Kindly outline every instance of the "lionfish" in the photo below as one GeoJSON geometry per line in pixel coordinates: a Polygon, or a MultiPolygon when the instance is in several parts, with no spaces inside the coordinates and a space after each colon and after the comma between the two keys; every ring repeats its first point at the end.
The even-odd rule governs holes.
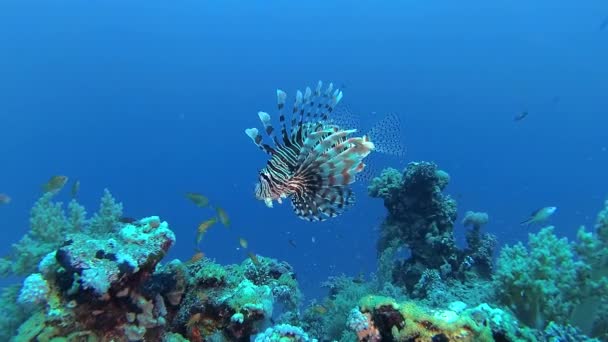
{"type": "Polygon", "coordinates": [[[324,91],[320,80],[314,92],[307,86],[304,93],[297,91],[291,115],[290,127],[287,127],[284,111],[287,95],[284,91],[277,89],[277,102],[279,119],[281,126],[281,138],[275,136],[270,115],[264,111],[258,113],[266,134],[272,140],[273,146],[265,143],[257,128],[245,129],[246,133],[260,149],[270,156],[266,166],[259,173],[259,180],[255,188],[255,195],[258,200],[263,200],[268,207],[272,207],[274,199],[281,204],[283,199],[290,198],[295,213],[298,217],[310,221],[321,221],[342,214],[354,201],[354,195],[349,185],[356,181],[356,175],[364,169],[363,159],[374,149],[374,145],[367,136],[359,137],[350,136],[356,133],[356,129],[343,129],[330,121],[330,115],[344,94],[330,83],[324,91]]]}

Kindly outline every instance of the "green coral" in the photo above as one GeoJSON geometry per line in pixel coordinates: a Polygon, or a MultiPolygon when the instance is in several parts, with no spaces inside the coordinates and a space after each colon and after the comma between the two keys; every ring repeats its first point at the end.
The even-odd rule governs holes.
{"type": "Polygon", "coordinates": [[[214,286],[224,282],[227,276],[227,272],[224,267],[207,258],[203,258],[198,264],[193,273],[193,277],[190,277],[191,282],[199,283],[205,286],[214,286]]]}
{"type": "Polygon", "coordinates": [[[541,329],[550,321],[567,323],[575,307],[581,301],[581,289],[585,288],[585,274],[588,268],[584,263],[576,259],[573,245],[566,238],[558,239],[553,233],[553,227],[545,227],[537,234],[530,234],[527,248],[521,243],[503,248],[497,261],[497,271],[494,277],[502,302],[512,308],[523,323],[541,329]]]}
{"type": "Polygon", "coordinates": [[[368,192],[371,197],[380,198],[386,198],[390,195],[395,191],[399,191],[402,185],[402,173],[396,169],[392,168],[387,168],[382,171],[380,177],[376,177],[372,179],[371,183],[368,187],[368,192]]]}
{"type": "Polygon", "coordinates": [[[101,199],[99,210],[90,220],[89,231],[93,233],[106,233],[114,231],[119,220],[122,216],[123,211],[123,207],[122,203],[116,202],[108,189],[104,189],[104,193],[101,199]]]}
{"type": "Polygon", "coordinates": [[[36,272],[39,262],[49,253],[57,249],[69,234],[80,232],[87,229],[96,233],[103,233],[111,231],[122,214],[122,204],[116,203],[109,192],[105,190],[102,199],[99,212],[95,214],[89,223],[86,219],[86,210],[73,199],[67,206],[67,216],[62,202],[56,202],[52,200],[56,192],[48,192],[36,201],[30,212],[30,231],[18,242],[13,244],[11,253],[8,257],[0,259],[0,276],[19,275],[26,275],[36,272]]]}
{"type": "Polygon", "coordinates": [[[577,235],[578,239],[576,250],[579,256],[589,267],[589,273],[588,286],[580,291],[585,291],[586,298],[584,298],[573,314],[573,321],[586,333],[591,335],[608,339],[608,223],[608,200],[605,201],[603,210],[599,212],[595,227],[595,232],[586,231],[585,227],[580,228],[577,235]],[[595,316],[596,320],[588,319],[595,316]]]}
{"type": "Polygon", "coordinates": [[[8,341],[21,324],[27,319],[27,314],[22,307],[17,305],[17,299],[22,285],[18,284],[17,285],[9,286],[3,289],[0,295],[0,341],[8,341]]]}
{"type": "Polygon", "coordinates": [[[36,271],[39,262],[45,255],[54,250],[57,249],[67,234],[76,232],[84,225],[84,221],[79,219],[81,216],[81,209],[76,203],[69,206],[69,221],[63,210],[63,204],[52,200],[55,193],[49,192],[43,195],[34,205],[31,210],[30,225],[30,231],[17,243],[13,244],[13,250],[10,256],[4,259],[0,264],[0,275],[7,276],[12,274],[17,275],[27,275],[36,271]]]}
{"type": "Polygon", "coordinates": [[[531,234],[528,249],[520,243],[512,247],[504,248],[498,260],[498,271],[495,276],[503,303],[513,308],[521,321],[531,327],[542,328],[551,320],[561,324],[571,323],[576,325],[586,334],[604,339],[608,338],[608,200],[598,215],[595,232],[587,232],[583,226],[578,232],[578,242],[573,244],[564,239],[558,239],[553,233],[552,227],[543,228],[538,234],[531,234]]]}

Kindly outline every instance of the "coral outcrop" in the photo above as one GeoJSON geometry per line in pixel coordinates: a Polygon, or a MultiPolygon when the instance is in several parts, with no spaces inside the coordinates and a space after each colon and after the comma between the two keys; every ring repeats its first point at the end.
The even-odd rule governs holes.
{"type": "Polygon", "coordinates": [[[370,196],[383,199],[389,214],[383,224],[377,247],[380,258],[380,276],[386,281],[393,281],[406,287],[408,292],[412,292],[428,270],[435,272],[443,279],[455,279],[464,280],[470,272],[488,278],[491,271],[492,257],[495,241],[493,237],[480,231],[482,225],[487,222],[487,216],[470,214],[470,218],[463,223],[472,225],[473,229],[467,236],[469,247],[463,251],[456,246],[454,235],[454,223],[456,219],[456,201],[443,192],[450,180],[449,175],[437,167],[434,163],[424,162],[409,163],[403,173],[391,168],[384,170],[380,176],[374,179],[368,189],[370,196]],[[404,258],[394,260],[400,250],[406,250],[408,255],[404,258]]]}

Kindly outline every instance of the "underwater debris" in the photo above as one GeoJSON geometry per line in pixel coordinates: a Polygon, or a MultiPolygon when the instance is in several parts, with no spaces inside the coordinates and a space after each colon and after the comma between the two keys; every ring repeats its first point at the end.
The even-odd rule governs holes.
{"type": "Polygon", "coordinates": [[[323,92],[320,80],[314,92],[308,86],[304,93],[297,91],[289,129],[283,112],[287,95],[283,90],[277,90],[277,100],[281,132],[280,138],[275,136],[270,115],[264,112],[258,113],[266,134],[272,140],[274,147],[264,143],[263,138],[257,128],[248,128],[245,132],[261,150],[270,155],[267,166],[260,171],[255,190],[256,199],[264,201],[268,207],[272,207],[275,200],[281,204],[283,199],[290,198],[295,213],[298,217],[310,221],[320,221],[340,215],[355,201],[350,186],[356,179],[356,175],[364,169],[363,159],[374,149],[374,144],[366,137],[349,137],[357,131],[353,129],[347,129],[331,124],[330,115],[342,98],[342,92],[338,89],[334,90],[332,82],[323,92]]]}

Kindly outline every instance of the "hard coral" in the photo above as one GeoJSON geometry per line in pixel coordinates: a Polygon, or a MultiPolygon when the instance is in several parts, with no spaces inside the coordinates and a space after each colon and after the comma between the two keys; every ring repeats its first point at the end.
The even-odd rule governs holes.
{"type": "MultiPolygon", "coordinates": [[[[382,341],[401,341],[424,342],[447,341],[493,341],[490,329],[473,321],[467,317],[459,317],[453,318],[448,321],[439,317],[435,317],[431,312],[410,302],[398,304],[389,298],[368,296],[360,302],[359,310],[364,314],[368,314],[371,319],[370,323],[378,329],[382,341]]],[[[366,336],[359,335],[359,341],[372,341],[366,336]]]]}
{"type": "Polygon", "coordinates": [[[439,170],[435,164],[426,162],[409,164],[400,177],[396,174],[394,169],[385,170],[379,178],[375,178],[368,190],[371,197],[380,197],[384,199],[384,204],[389,214],[382,226],[381,236],[377,246],[380,256],[387,250],[400,246],[409,248],[411,256],[402,262],[394,271],[395,281],[404,285],[411,291],[425,268],[439,269],[444,263],[448,262],[453,270],[458,270],[462,260],[462,256],[456,246],[453,231],[453,224],[456,217],[456,202],[441,191],[448,185],[449,177],[444,171],[439,170]]]}

